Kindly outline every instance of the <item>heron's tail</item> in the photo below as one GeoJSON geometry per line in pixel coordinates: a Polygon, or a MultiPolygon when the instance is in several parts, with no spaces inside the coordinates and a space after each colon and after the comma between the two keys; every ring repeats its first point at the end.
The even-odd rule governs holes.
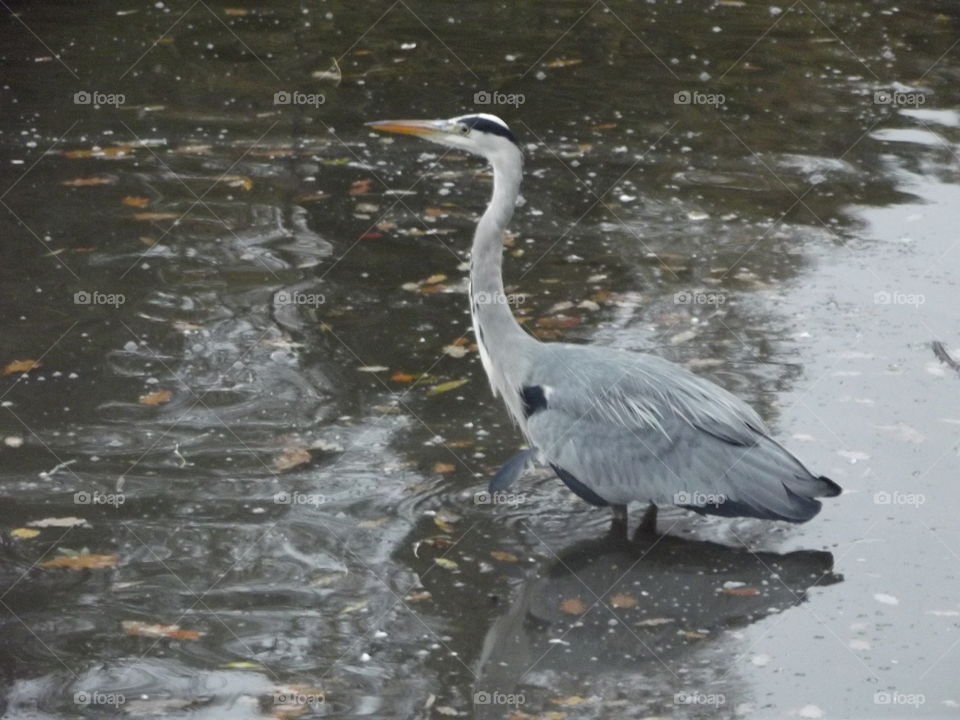
{"type": "Polygon", "coordinates": [[[843,489],[829,478],[812,474],[795,456],[771,439],[766,437],[756,445],[742,453],[722,480],[722,486],[729,488],[728,494],[719,489],[720,501],[710,504],[685,507],[700,513],[732,517],[751,517],[800,523],[808,521],[818,514],[822,506],[816,498],[838,496],[843,489]]]}

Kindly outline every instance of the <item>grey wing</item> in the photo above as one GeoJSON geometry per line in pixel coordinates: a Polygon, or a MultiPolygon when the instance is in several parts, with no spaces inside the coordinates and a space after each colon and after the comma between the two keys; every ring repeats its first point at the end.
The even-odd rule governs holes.
{"type": "Polygon", "coordinates": [[[821,505],[813,497],[838,494],[840,488],[826,478],[817,477],[770,437],[762,420],[750,407],[720,387],[658,357],[590,347],[558,344],[544,346],[524,387],[538,387],[544,398],[525,419],[525,432],[543,460],[564,471],[612,505],[637,500],[687,506],[706,513],[804,521],[816,515],[821,505]]]}

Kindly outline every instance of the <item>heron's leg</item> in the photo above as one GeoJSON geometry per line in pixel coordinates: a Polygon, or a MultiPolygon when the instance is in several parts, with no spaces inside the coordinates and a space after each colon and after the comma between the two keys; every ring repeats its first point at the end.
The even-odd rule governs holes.
{"type": "Polygon", "coordinates": [[[626,536],[628,520],[627,505],[622,505],[614,504],[610,506],[612,511],[611,533],[626,536]]]}
{"type": "Polygon", "coordinates": [[[657,505],[650,503],[643,516],[635,532],[635,537],[646,535],[655,535],[657,522],[657,505]]]}

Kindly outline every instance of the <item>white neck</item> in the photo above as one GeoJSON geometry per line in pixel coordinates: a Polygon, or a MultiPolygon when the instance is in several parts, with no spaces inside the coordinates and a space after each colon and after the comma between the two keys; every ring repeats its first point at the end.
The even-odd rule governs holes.
{"type": "Polygon", "coordinates": [[[529,345],[538,342],[522,329],[512,314],[504,289],[502,277],[502,237],[514,211],[522,177],[522,161],[519,149],[512,147],[490,158],[494,176],[494,186],[491,200],[476,229],[471,252],[470,281],[470,302],[472,319],[483,365],[495,394],[501,394],[511,411],[520,411],[519,389],[529,361],[530,352],[524,352],[529,345]]]}

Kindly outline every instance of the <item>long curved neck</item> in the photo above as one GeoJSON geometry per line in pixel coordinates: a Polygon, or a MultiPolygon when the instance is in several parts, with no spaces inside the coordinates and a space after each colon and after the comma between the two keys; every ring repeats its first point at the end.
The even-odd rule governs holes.
{"type": "Polygon", "coordinates": [[[519,149],[511,149],[491,158],[494,177],[492,198],[476,228],[472,246],[470,272],[470,298],[472,319],[482,361],[494,392],[502,394],[510,406],[513,394],[510,390],[519,387],[529,359],[524,352],[526,345],[537,342],[521,328],[512,314],[504,288],[502,276],[503,234],[512,216],[518,196],[522,174],[522,161],[519,149]]]}

